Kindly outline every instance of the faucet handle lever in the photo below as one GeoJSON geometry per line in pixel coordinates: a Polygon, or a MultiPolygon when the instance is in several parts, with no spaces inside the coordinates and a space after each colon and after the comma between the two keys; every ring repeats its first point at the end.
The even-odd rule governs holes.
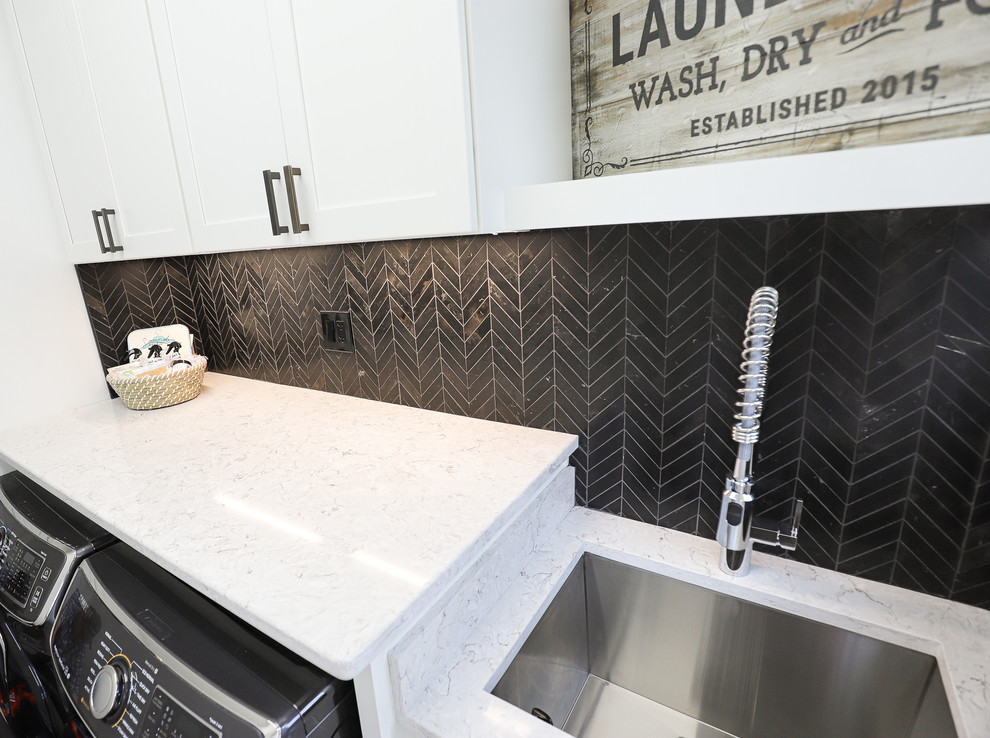
{"type": "Polygon", "coordinates": [[[803,499],[796,499],[791,519],[790,533],[786,533],[786,524],[781,525],[781,531],[779,535],[779,545],[788,550],[795,550],[797,545],[797,537],[800,527],[800,523],[803,510],[803,499]]]}
{"type": "Polygon", "coordinates": [[[762,517],[755,517],[752,522],[751,537],[754,541],[762,544],[778,546],[787,550],[795,550],[797,546],[797,537],[800,525],[800,521],[803,510],[803,500],[797,499],[795,503],[790,523],[770,521],[762,517]]]}

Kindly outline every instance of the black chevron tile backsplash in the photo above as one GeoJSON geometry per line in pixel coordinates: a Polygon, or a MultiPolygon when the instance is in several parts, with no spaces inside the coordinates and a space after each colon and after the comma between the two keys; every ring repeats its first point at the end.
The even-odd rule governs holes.
{"type": "Polygon", "coordinates": [[[799,496],[806,508],[797,559],[990,609],[990,206],[625,225],[486,236],[312,247],[79,266],[77,272],[105,365],[119,364],[126,335],[133,328],[180,322],[191,326],[214,371],[576,434],[581,442],[573,457],[579,504],[709,537],[714,535],[721,489],[735,452],[729,436],[748,298],[761,283],[775,286],[782,297],[755,468],[760,512],[784,519],[799,496]],[[319,310],[350,310],[356,351],[342,354],[322,347],[319,310]]]}

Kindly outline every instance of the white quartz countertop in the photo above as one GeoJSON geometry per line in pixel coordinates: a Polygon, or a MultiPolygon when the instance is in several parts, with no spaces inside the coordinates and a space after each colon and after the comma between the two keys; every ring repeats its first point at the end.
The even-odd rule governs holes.
{"type": "Polygon", "coordinates": [[[226,608],[333,675],[349,680],[365,668],[411,618],[454,578],[563,466],[578,442],[574,436],[209,373],[200,396],[188,403],[152,411],[130,411],[118,400],[97,403],[36,425],[0,433],[0,460],[21,471],[226,608]]]}

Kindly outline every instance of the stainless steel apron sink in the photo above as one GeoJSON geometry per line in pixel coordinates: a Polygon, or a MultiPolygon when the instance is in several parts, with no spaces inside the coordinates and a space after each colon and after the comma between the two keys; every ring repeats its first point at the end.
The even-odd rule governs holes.
{"type": "Polygon", "coordinates": [[[528,712],[542,713],[557,726],[578,738],[796,738],[945,738],[957,735],[936,660],[931,655],[751,603],[587,553],[570,575],[492,693],[528,712]]]}

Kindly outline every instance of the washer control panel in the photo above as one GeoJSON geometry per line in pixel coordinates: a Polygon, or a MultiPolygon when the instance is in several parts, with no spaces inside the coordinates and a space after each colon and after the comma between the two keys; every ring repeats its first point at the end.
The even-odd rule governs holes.
{"type": "Polygon", "coordinates": [[[171,738],[171,736],[182,736],[186,738],[220,738],[219,732],[185,707],[161,687],[156,687],[152,695],[150,707],[138,738],[171,738]]]}
{"type": "Polygon", "coordinates": [[[0,506],[0,587],[0,600],[9,612],[23,622],[38,624],[47,616],[51,601],[64,584],[64,570],[70,559],[70,554],[54,542],[45,540],[18,519],[5,506],[0,506]]]}
{"type": "Polygon", "coordinates": [[[170,641],[167,626],[148,611],[139,613],[140,621],[119,605],[91,569],[89,558],[79,566],[69,585],[52,630],[51,645],[58,678],[80,718],[94,738],[221,738],[228,736],[260,738],[276,734],[277,726],[254,713],[250,706],[239,703],[174,656],[161,643],[170,641]],[[149,627],[163,629],[156,633],[150,632],[149,627]]]}
{"type": "Polygon", "coordinates": [[[108,532],[19,472],[13,471],[0,476],[0,606],[15,619],[28,625],[39,626],[49,621],[76,565],[82,558],[111,544],[114,539],[108,532]]]}
{"type": "MultiPolygon", "coordinates": [[[[3,542],[0,546],[0,586],[22,607],[26,606],[32,593],[32,586],[38,578],[47,555],[32,548],[20,540],[15,533],[8,534],[4,526],[3,542]]],[[[42,591],[39,587],[33,598],[36,606],[40,598],[42,591]]],[[[50,566],[47,572],[50,576],[51,571],[50,566]]]]}

